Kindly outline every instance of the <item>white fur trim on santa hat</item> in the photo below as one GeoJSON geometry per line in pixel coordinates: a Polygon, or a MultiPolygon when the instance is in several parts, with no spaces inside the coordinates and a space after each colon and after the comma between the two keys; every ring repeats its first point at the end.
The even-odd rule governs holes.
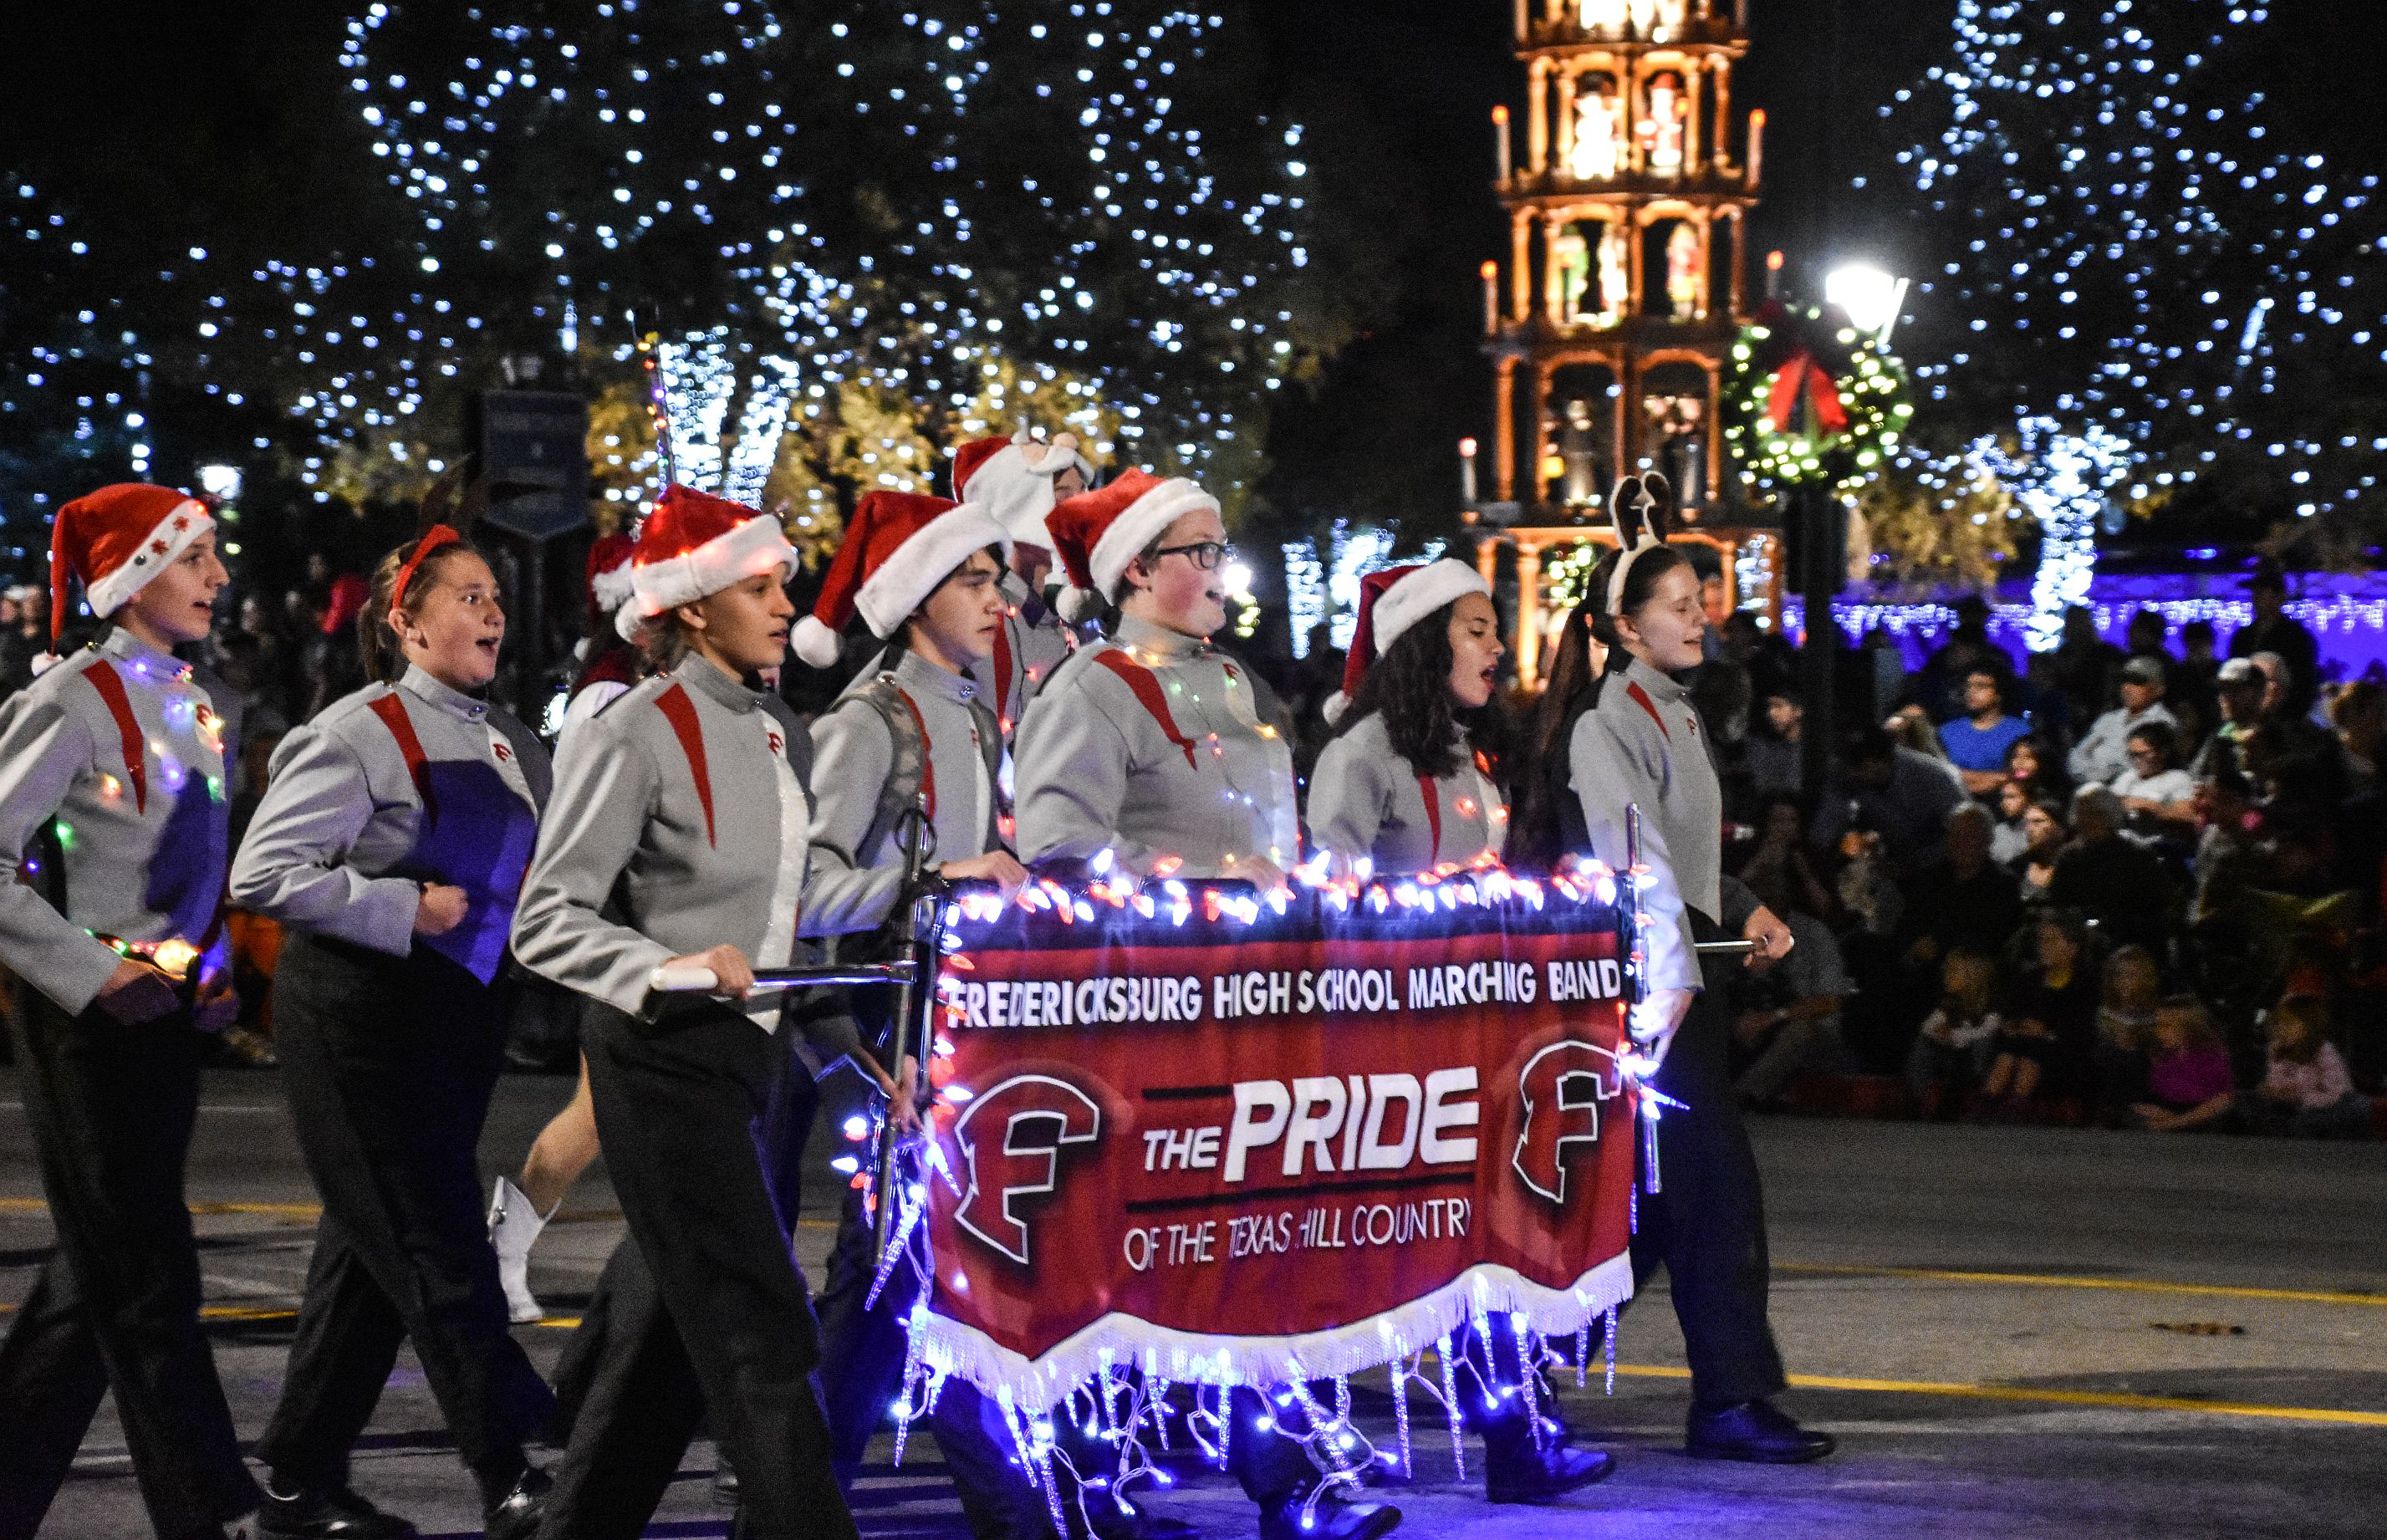
{"type": "Polygon", "coordinates": [[[1193,481],[1182,477],[1162,480],[1121,511],[1109,524],[1088,556],[1088,565],[1097,589],[1105,600],[1117,603],[1125,569],[1142,551],[1181,517],[1198,511],[1219,511],[1219,501],[1193,481]]]}
{"type": "Polygon", "coordinates": [[[187,499],[172,507],[145,537],[134,556],[95,582],[86,584],[86,600],[95,617],[105,618],[120,609],[185,550],[204,532],[213,527],[213,521],[203,502],[187,499]],[[183,520],[182,528],[175,528],[177,519],[183,520]]]}
{"type": "Polygon", "coordinates": [[[592,594],[601,613],[613,613],[634,598],[635,588],[631,561],[625,558],[622,562],[595,575],[591,583],[592,594]]]}
{"type": "Polygon", "coordinates": [[[1350,698],[1339,688],[1321,704],[1321,716],[1329,726],[1336,726],[1348,708],[1350,698]]]}
{"type": "Polygon", "coordinates": [[[1424,566],[1392,584],[1378,596],[1371,612],[1373,650],[1379,658],[1388,651],[1397,637],[1421,620],[1471,592],[1489,596],[1491,591],[1475,568],[1456,559],[1445,558],[1424,566]]]}
{"type": "Polygon", "coordinates": [[[632,575],[638,608],[642,617],[651,618],[682,604],[692,603],[781,564],[795,566],[798,557],[777,519],[764,514],[744,521],[682,555],[650,563],[633,563],[632,575]]]}
{"type": "Polygon", "coordinates": [[[998,546],[1007,562],[1013,544],[1012,536],[984,506],[966,501],[936,516],[908,537],[865,578],[855,595],[854,607],[878,638],[890,637],[939,586],[975,551],[998,546]]]}

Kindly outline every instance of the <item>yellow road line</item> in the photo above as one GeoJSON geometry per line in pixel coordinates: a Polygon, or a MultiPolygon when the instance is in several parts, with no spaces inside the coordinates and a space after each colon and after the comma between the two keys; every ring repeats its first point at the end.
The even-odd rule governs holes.
{"type": "Polygon", "coordinates": [[[2118,1279],[1945,1269],[1774,1262],[1774,1270],[1780,1273],[1850,1277],[1876,1277],[2014,1287],[2075,1289],[2381,1307],[2387,1307],[2387,1294],[2231,1286],[2154,1280],[2118,1279]]]}
{"type": "MultiPolygon", "coordinates": [[[[1907,1381],[1793,1373],[1787,1378],[1793,1388],[1913,1395],[2011,1403],[2072,1406],[2153,1411],[2176,1411],[2387,1428],[2387,1412],[2272,1406],[2262,1404],[2005,1385],[1907,1381]]],[[[1687,1380],[1690,1371],[1683,1367],[1619,1365],[1616,1372],[1622,1377],[1687,1380]]]]}

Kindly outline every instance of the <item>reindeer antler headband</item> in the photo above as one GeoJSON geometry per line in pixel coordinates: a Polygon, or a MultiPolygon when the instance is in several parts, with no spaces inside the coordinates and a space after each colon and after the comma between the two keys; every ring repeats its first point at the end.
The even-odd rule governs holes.
{"type": "Polygon", "coordinates": [[[1672,497],[1671,486],[1663,475],[1653,472],[1642,476],[1628,476],[1620,481],[1611,494],[1610,514],[1620,554],[1604,594],[1606,613],[1611,617],[1620,616],[1629,570],[1643,554],[1664,547],[1672,497]]]}

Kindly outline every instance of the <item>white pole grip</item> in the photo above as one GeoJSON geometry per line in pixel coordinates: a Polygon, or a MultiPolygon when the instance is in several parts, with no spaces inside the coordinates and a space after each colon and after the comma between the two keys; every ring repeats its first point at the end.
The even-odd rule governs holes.
{"type": "Polygon", "coordinates": [[[659,993],[678,992],[710,992],[718,988],[719,980],[714,969],[698,964],[664,964],[654,966],[649,977],[649,991],[659,993]]]}

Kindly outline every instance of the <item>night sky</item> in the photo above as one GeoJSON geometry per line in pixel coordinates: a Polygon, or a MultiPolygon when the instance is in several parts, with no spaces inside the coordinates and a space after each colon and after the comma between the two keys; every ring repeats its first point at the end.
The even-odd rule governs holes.
{"type": "MultiPolygon", "coordinates": [[[[1505,228],[1491,188],[1490,105],[1505,100],[1521,112],[1524,74],[1511,49],[1509,0],[1269,0],[1250,9],[1269,41],[1266,69],[1250,84],[1255,110],[1287,110],[1310,125],[1321,215],[1364,232],[1376,255],[1373,324],[1333,362],[1315,394],[1287,390],[1273,416],[1266,496],[1297,516],[1446,518],[1456,500],[1455,441],[1488,430],[1489,384],[1478,348],[1478,262],[1505,255],[1505,228]]],[[[335,61],[346,7],[314,0],[211,0],[208,5],[58,6],[0,51],[0,137],[16,169],[69,196],[106,250],[170,255],[202,241],[235,262],[272,250],[280,232],[341,218],[362,166],[335,61]]],[[[1736,107],[1768,109],[1765,197],[1754,225],[1758,249],[1785,248],[1792,285],[1810,289],[1830,261],[1862,255],[1912,272],[1920,239],[1876,109],[1947,52],[1951,0],[1752,0],[1753,51],[1735,82],[1736,107]]],[[[2322,0],[2289,0],[2276,10],[2311,19],[2312,51],[2277,64],[2275,124],[2289,143],[2311,142],[2339,155],[2375,153],[2382,144],[2369,80],[2383,27],[2370,6],[2352,21],[2322,0]]]]}

